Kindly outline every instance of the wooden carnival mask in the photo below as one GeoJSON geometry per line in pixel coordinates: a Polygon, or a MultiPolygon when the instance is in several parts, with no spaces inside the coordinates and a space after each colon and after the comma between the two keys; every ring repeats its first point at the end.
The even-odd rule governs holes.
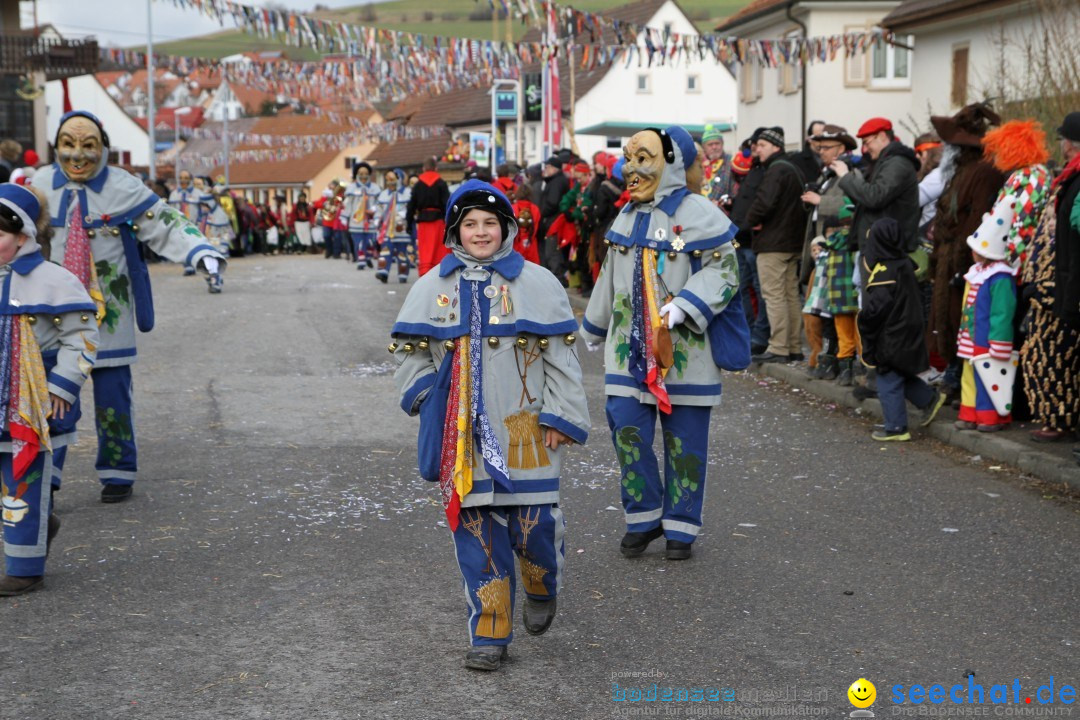
{"type": "Polygon", "coordinates": [[[654,131],[642,131],[631,137],[624,149],[625,164],[622,171],[631,200],[636,203],[646,203],[652,201],[659,186],[665,163],[661,138],[654,131]]]}
{"type": "Polygon", "coordinates": [[[86,182],[94,176],[102,157],[104,144],[100,128],[87,117],[75,116],[65,122],[58,131],[56,151],[63,173],[71,180],[77,182],[86,182]]]}

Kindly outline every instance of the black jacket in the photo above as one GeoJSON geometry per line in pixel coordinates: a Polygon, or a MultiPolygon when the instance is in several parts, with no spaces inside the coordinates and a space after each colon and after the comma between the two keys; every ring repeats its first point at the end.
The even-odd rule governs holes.
{"type": "Polygon", "coordinates": [[[753,234],[752,248],[755,253],[783,252],[798,253],[802,250],[807,218],[807,211],[800,198],[806,181],[800,169],[785,155],[778,153],[766,160],[764,178],[746,215],[745,224],[751,228],[761,224],[761,229],[753,234]]]}
{"type": "Polygon", "coordinates": [[[1080,192],[1080,174],[1072,176],[1058,191],[1057,200],[1057,213],[1055,243],[1055,294],[1053,306],[1056,315],[1072,328],[1080,330],[1080,232],[1071,223],[1071,214],[1080,192]]]}
{"type": "Polygon", "coordinates": [[[432,175],[425,173],[413,187],[407,209],[407,217],[411,220],[417,222],[430,222],[444,219],[447,204],[450,195],[447,183],[440,177],[436,178],[432,175]]]}
{"type": "Polygon", "coordinates": [[[539,205],[541,213],[540,230],[540,237],[546,237],[547,231],[551,224],[560,213],[559,205],[563,197],[570,189],[569,179],[562,171],[545,180],[541,194],[541,201],[539,205]]]}
{"type": "Polygon", "coordinates": [[[751,168],[741,182],[732,204],[730,216],[733,223],[739,228],[736,239],[739,244],[749,248],[751,243],[752,233],[749,227],[745,224],[745,219],[763,179],[765,174],[765,169],[760,163],[754,160],[751,168]]]}
{"type": "Polygon", "coordinates": [[[902,241],[901,247],[907,252],[914,252],[918,243],[918,225],[921,212],[919,198],[917,173],[920,165],[914,151],[897,141],[893,141],[882,152],[866,175],[855,172],[849,173],[840,180],[840,187],[855,205],[852,231],[850,235],[853,250],[859,248],[874,222],[883,217],[895,219],[899,223],[902,241]]]}
{"type": "Polygon", "coordinates": [[[929,367],[924,328],[921,295],[915,275],[915,265],[903,248],[900,224],[891,218],[883,218],[876,222],[863,243],[859,269],[863,286],[862,308],[858,315],[858,327],[862,342],[863,362],[869,366],[892,370],[908,376],[918,375],[929,367]]]}

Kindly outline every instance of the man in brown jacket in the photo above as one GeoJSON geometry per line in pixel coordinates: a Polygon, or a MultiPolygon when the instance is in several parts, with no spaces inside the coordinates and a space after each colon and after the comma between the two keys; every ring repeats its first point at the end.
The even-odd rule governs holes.
{"type": "Polygon", "coordinates": [[[802,329],[801,305],[798,287],[798,267],[807,220],[807,212],[801,198],[806,181],[798,167],[785,157],[783,132],[781,128],[769,128],[760,133],[757,143],[759,157],[765,169],[763,181],[747,214],[746,224],[754,230],[752,248],[757,257],[757,268],[771,330],[768,346],[765,352],[752,357],[755,362],[784,362],[802,359],[801,333],[802,329]]]}

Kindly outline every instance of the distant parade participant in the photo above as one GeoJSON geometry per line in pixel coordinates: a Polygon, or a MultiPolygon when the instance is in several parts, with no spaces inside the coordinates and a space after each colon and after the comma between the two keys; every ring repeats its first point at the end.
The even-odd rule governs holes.
{"type": "Polygon", "coordinates": [[[6,576],[0,579],[0,596],[17,596],[41,587],[49,545],[61,526],[53,511],[51,485],[59,483],[63,461],[80,415],[79,393],[93,366],[98,340],[96,305],[78,279],[69,271],[45,260],[38,239],[48,232],[48,211],[41,191],[7,183],[0,185],[0,359],[0,471],[6,576]]]}
{"type": "MultiPolygon", "coordinates": [[[[196,186],[191,173],[185,170],[179,173],[179,186],[170,193],[168,200],[169,205],[178,211],[197,227],[202,227],[204,216],[207,212],[208,193],[196,186]]],[[[185,266],[184,275],[192,275],[196,274],[195,267],[185,266]]]]}
{"type": "Polygon", "coordinates": [[[404,186],[405,176],[401,170],[395,169],[386,172],[384,179],[384,188],[377,198],[378,208],[377,242],[379,249],[379,254],[376,278],[385,284],[388,280],[391,266],[396,262],[399,283],[407,283],[410,268],[416,263],[416,252],[415,245],[408,231],[407,211],[411,195],[409,189],[404,186]]]}
{"type": "Polygon", "coordinates": [[[421,476],[438,483],[467,597],[470,647],[465,656],[466,668],[489,671],[498,669],[512,640],[517,558],[526,598],[522,615],[524,630],[533,635],[544,634],[555,617],[565,561],[564,526],[559,490],[566,445],[586,442],[590,422],[580,365],[574,345],[576,324],[567,296],[557,279],[539,265],[526,262],[513,248],[518,225],[508,199],[490,184],[470,179],[451,196],[446,216],[447,242],[452,251],[435,270],[421,277],[408,295],[393,328],[394,343],[389,347],[399,364],[395,377],[403,411],[420,417],[418,452],[421,476]]]}
{"type": "Polygon", "coordinates": [[[138,468],[132,406],[133,391],[130,365],[136,357],[135,326],[145,333],[153,329],[154,317],[149,273],[139,249],[139,242],[167,260],[185,263],[206,272],[210,292],[219,292],[225,259],[187,219],[123,169],[107,166],[109,140],[99,120],[87,111],[75,111],[62,116],[55,140],[58,163],[39,170],[32,184],[47,196],[54,233],[50,259],[75,274],[96,304],[101,337],[95,369],[92,373],[99,449],[96,465],[104,502],[120,502],[130,497],[138,468]]]}
{"type": "MultiPolygon", "coordinates": [[[[227,194],[225,187],[221,185],[215,185],[210,193],[205,196],[205,205],[207,209],[204,221],[205,235],[210,245],[224,257],[229,256],[233,243],[237,238],[232,221],[225,207],[225,198],[227,194]]],[[[220,277],[218,282],[210,286],[210,292],[221,292],[220,277]]]]}
{"type": "Polygon", "coordinates": [[[371,179],[372,169],[367,162],[359,162],[353,166],[353,181],[348,187],[345,194],[345,213],[348,218],[348,228],[357,268],[360,270],[374,266],[377,249],[375,242],[376,233],[374,223],[378,196],[381,191],[378,185],[371,179]]]}
{"type": "Polygon", "coordinates": [[[299,193],[296,202],[288,214],[288,221],[289,227],[295,238],[301,253],[306,252],[308,248],[312,247],[312,222],[314,214],[314,209],[307,201],[306,193],[299,193]]]}
{"type": "Polygon", "coordinates": [[[621,470],[622,499],[627,530],[619,548],[625,557],[641,556],[651,541],[666,535],[666,559],[687,560],[702,525],[710,415],[721,399],[721,369],[743,369],[750,361],[748,331],[738,297],[739,275],[732,241],[737,229],[710,200],[687,189],[686,172],[697,159],[693,141],[687,130],[674,125],[666,130],[648,129],[634,135],[623,150],[626,161],[622,171],[632,201],[618,215],[606,237],[611,243],[583,319],[581,333],[591,350],[605,341],[606,412],[621,470]],[[662,465],[652,449],[658,415],[663,433],[664,461],[662,465]]]}
{"type": "Polygon", "coordinates": [[[735,181],[732,174],[732,160],[730,155],[724,152],[724,143],[722,133],[715,125],[709,124],[704,127],[701,144],[705,155],[702,159],[703,183],[700,192],[722,209],[729,210],[735,195],[735,181]]]}
{"type": "Polygon", "coordinates": [[[416,225],[417,261],[418,275],[422,276],[434,267],[450,252],[444,243],[445,224],[443,219],[450,193],[446,182],[437,171],[437,161],[433,156],[424,160],[422,173],[412,187],[407,215],[416,225]]]}

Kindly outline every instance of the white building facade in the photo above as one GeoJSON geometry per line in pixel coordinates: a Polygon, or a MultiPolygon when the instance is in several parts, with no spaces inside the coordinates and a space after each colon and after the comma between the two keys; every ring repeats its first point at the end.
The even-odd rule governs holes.
{"type": "MultiPolygon", "coordinates": [[[[912,108],[912,61],[917,52],[910,36],[902,35],[897,38],[898,45],[879,44],[845,59],[842,51],[834,61],[818,61],[802,67],[791,63],[768,69],[754,62],[737,66],[739,139],[747,138],[758,126],[783,126],[789,149],[799,148],[808,123],[818,120],[842,126],[854,133],[863,122],[872,117],[890,118],[902,139],[910,143],[913,138],[903,130],[912,108]]],[[[901,3],[894,1],[826,0],[804,0],[790,4],[784,0],[767,3],[755,3],[716,28],[717,32],[752,39],[776,39],[804,35],[810,37],[841,35],[845,33],[871,31],[892,10],[901,3]]]]}

